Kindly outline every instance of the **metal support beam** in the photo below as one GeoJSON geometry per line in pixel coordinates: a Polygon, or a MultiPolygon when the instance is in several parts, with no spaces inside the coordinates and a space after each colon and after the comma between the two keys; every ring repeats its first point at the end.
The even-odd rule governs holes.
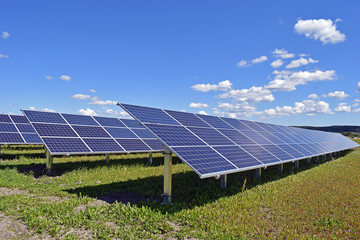
{"type": "Polygon", "coordinates": [[[108,166],[109,164],[109,154],[105,154],[105,165],[108,166]]]}
{"type": "Polygon", "coordinates": [[[260,178],[261,176],[261,168],[257,168],[259,169],[256,169],[256,178],[260,178]]]}
{"type": "Polygon", "coordinates": [[[295,160],[297,161],[294,161],[294,168],[297,169],[299,168],[299,160],[295,160]]]}
{"type": "Polygon", "coordinates": [[[307,158],[306,160],[306,164],[309,165],[311,164],[311,158],[307,158]]]}
{"type": "Polygon", "coordinates": [[[52,174],[53,164],[53,157],[47,149],[46,154],[46,167],[45,174],[50,175],[52,174]]]}
{"type": "Polygon", "coordinates": [[[168,149],[166,149],[164,153],[164,193],[162,194],[163,200],[162,204],[171,204],[171,200],[172,182],[172,152],[168,149]]]}
{"type": "Polygon", "coordinates": [[[151,166],[152,166],[152,159],[153,161],[152,156],[152,152],[149,152],[148,165],[151,166]]]}
{"type": "Polygon", "coordinates": [[[281,173],[283,172],[283,164],[282,163],[278,165],[278,172],[281,173]]]}
{"type": "Polygon", "coordinates": [[[225,175],[221,175],[220,178],[220,185],[221,189],[226,189],[227,185],[227,174],[223,174],[225,175]]]}
{"type": "Polygon", "coordinates": [[[319,161],[319,156],[316,156],[315,161],[317,164],[319,161]]]}

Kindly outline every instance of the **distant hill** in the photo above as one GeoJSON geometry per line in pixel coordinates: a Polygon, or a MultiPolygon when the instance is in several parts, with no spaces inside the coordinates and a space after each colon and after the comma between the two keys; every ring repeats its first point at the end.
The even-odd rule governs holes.
{"type": "Polygon", "coordinates": [[[333,126],[318,127],[308,126],[295,126],[295,127],[308,129],[324,131],[331,132],[343,133],[348,132],[360,133],[360,126],[352,126],[346,125],[342,126],[340,125],[337,125],[333,126]]]}

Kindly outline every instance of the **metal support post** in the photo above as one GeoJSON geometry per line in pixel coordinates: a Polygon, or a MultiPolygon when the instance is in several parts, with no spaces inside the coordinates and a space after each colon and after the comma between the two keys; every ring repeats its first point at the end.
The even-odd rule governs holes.
{"type": "Polygon", "coordinates": [[[325,162],[327,158],[327,154],[324,154],[323,157],[323,158],[325,162]]]}
{"type": "Polygon", "coordinates": [[[162,204],[171,204],[171,199],[172,181],[172,154],[170,150],[168,149],[166,149],[164,153],[164,193],[162,194],[163,200],[162,204]]]}
{"type": "Polygon", "coordinates": [[[315,162],[318,163],[319,161],[319,156],[316,156],[315,162]]]}
{"type": "Polygon", "coordinates": [[[105,154],[105,165],[108,166],[109,164],[109,154],[105,154]]]}
{"type": "Polygon", "coordinates": [[[152,152],[149,152],[148,165],[151,166],[152,166],[152,152]]]}
{"type": "Polygon", "coordinates": [[[283,164],[282,163],[278,165],[278,172],[281,173],[283,172],[283,164]]]}
{"type": "Polygon", "coordinates": [[[220,185],[221,189],[226,189],[227,185],[227,174],[223,174],[225,175],[221,175],[220,178],[220,185]]]}
{"type": "Polygon", "coordinates": [[[257,168],[259,169],[256,169],[256,178],[260,178],[261,176],[261,168],[257,168]]]}
{"type": "Polygon", "coordinates": [[[296,160],[294,163],[294,168],[297,169],[299,168],[299,160],[296,160]]]}
{"type": "Polygon", "coordinates": [[[51,152],[47,150],[46,153],[46,160],[47,158],[46,164],[46,168],[45,172],[47,175],[51,175],[52,174],[53,164],[53,156],[49,153],[51,152]]]}
{"type": "Polygon", "coordinates": [[[311,158],[307,158],[306,160],[306,164],[309,165],[311,164],[311,158]]]}

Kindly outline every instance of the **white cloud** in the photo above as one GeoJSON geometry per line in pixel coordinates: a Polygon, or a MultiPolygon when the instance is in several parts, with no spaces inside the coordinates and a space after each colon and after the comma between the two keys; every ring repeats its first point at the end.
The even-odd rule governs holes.
{"type": "Polygon", "coordinates": [[[9,38],[10,36],[11,35],[7,32],[3,31],[2,34],[2,38],[5,39],[9,38]]]}
{"type": "Polygon", "coordinates": [[[252,62],[252,63],[257,64],[255,63],[260,63],[266,61],[268,59],[267,56],[264,55],[258,58],[253,59],[252,62]]]}
{"type": "Polygon", "coordinates": [[[312,39],[319,40],[324,44],[326,44],[330,43],[334,44],[345,41],[345,35],[336,29],[336,24],[330,19],[310,19],[308,20],[298,20],[294,27],[296,32],[299,34],[303,34],[308,38],[312,39]]]}
{"type": "Polygon", "coordinates": [[[358,109],[354,109],[353,112],[356,113],[360,113],[360,108],[356,108],[358,109]]]}
{"type": "Polygon", "coordinates": [[[285,63],[280,59],[278,59],[274,61],[270,64],[272,66],[270,67],[277,68],[283,65],[285,63]]]}
{"type": "Polygon", "coordinates": [[[202,92],[207,92],[212,90],[213,91],[226,91],[232,88],[232,84],[229,80],[225,80],[221,82],[220,82],[217,84],[197,84],[192,86],[191,89],[202,92]]]}
{"type": "Polygon", "coordinates": [[[291,91],[296,90],[296,86],[300,85],[304,85],[310,82],[323,81],[334,80],[336,75],[334,70],[321,71],[319,70],[313,72],[307,71],[300,71],[296,72],[286,71],[278,71],[274,71],[275,76],[274,80],[270,81],[268,85],[265,86],[265,88],[275,91],[291,91]]]}
{"type": "Polygon", "coordinates": [[[71,77],[67,75],[62,75],[58,78],[61,80],[67,81],[71,81],[71,77]]]}
{"type": "Polygon", "coordinates": [[[101,98],[95,97],[91,98],[92,101],[88,104],[93,105],[97,105],[101,106],[110,105],[116,105],[117,103],[116,101],[108,100],[104,100],[106,101],[99,99],[101,98]]]}
{"type": "Polygon", "coordinates": [[[74,94],[76,95],[71,96],[71,98],[79,100],[84,100],[92,98],[89,96],[91,95],[78,94],[74,94]]]}
{"type": "Polygon", "coordinates": [[[207,115],[209,115],[204,111],[199,111],[198,114],[207,115]]]}
{"type": "Polygon", "coordinates": [[[272,52],[275,57],[284,59],[293,58],[295,55],[292,53],[288,53],[288,51],[284,49],[276,49],[272,52]]]}
{"type": "Polygon", "coordinates": [[[28,110],[40,111],[51,112],[55,112],[55,110],[47,108],[37,108],[32,106],[28,108],[30,109],[28,110]]]}
{"type": "Polygon", "coordinates": [[[93,93],[95,93],[97,91],[93,89],[88,90],[93,93]]]}
{"type": "Polygon", "coordinates": [[[319,97],[318,95],[314,93],[314,94],[307,95],[309,96],[307,97],[315,100],[320,98],[319,97]]]}
{"type": "Polygon", "coordinates": [[[214,109],[213,113],[219,115],[234,118],[250,117],[254,115],[259,115],[259,111],[258,113],[254,105],[247,103],[249,102],[235,103],[227,103],[219,102],[217,107],[215,108],[214,109]]]}
{"type": "Polygon", "coordinates": [[[308,65],[310,63],[316,63],[320,61],[316,60],[315,60],[311,58],[305,59],[307,58],[299,58],[301,59],[294,60],[286,66],[287,69],[300,67],[301,66],[308,65]]]}
{"type": "Polygon", "coordinates": [[[262,87],[256,87],[254,86],[248,89],[232,90],[229,91],[229,92],[222,94],[218,96],[220,99],[231,98],[235,99],[236,101],[249,102],[271,102],[275,100],[275,99],[271,91],[262,87]]]}
{"type": "Polygon", "coordinates": [[[98,115],[95,110],[93,110],[89,108],[85,109],[79,109],[77,112],[78,114],[85,115],[97,116],[98,115]]]}
{"type": "Polygon", "coordinates": [[[348,94],[347,94],[343,91],[333,91],[335,92],[331,92],[327,94],[324,94],[321,96],[325,97],[334,98],[338,100],[342,100],[349,96],[348,94]]]}
{"type": "Polygon", "coordinates": [[[52,80],[53,78],[54,77],[48,75],[44,77],[48,80],[52,80]]]}
{"type": "Polygon", "coordinates": [[[9,58],[9,56],[4,54],[0,54],[0,58],[9,58]]]}
{"type": "Polygon", "coordinates": [[[339,103],[337,107],[335,109],[336,112],[351,112],[351,106],[348,106],[347,103],[339,103]]]}
{"type": "Polygon", "coordinates": [[[241,60],[241,61],[237,63],[237,67],[243,67],[250,66],[248,65],[246,60],[241,60]]]}
{"type": "Polygon", "coordinates": [[[277,107],[269,109],[267,109],[261,113],[265,116],[268,117],[273,117],[286,116],[302,114],[308,114],[312,115],[315,113],[333,114],[329,106],[329,103],[322,101],[308,100],[304,100],[301,102],[295,102],[294,106],[289,106],[277,107]]]}
{"type": "Polygon", "coordinates": [[[360,82],[358,82],[357,91],[360,92],[360,82]]]}
{"type": "Polygon", "coordinates": [[[208,104],[204,103],[190,103],[189,107],[192,108],[208,108],[209,107],[208,104]]]}
{"type": "Polygon", "coordinates": [[[123,111],[118,111],[118,110],[116,111],[110,108],[106,108],[108,109],[105,109],[105,113],[113,116],[118,116],[127,118],[131,118],[129,114],[127,112],[123,111]]]}

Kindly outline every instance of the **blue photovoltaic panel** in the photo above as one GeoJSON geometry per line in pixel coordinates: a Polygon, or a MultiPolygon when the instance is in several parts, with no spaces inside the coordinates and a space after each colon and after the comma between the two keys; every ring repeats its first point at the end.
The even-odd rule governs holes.
{"type": "Polygon", "coordinates": [[[10,116],[12,120],[15,124],[21,123],[30,124],[26,117],[25,116],[15,115],[10,115],[10,116]]]}
{"type": "Polygon", "coordinates": [[[151,149],[140,139],[116,139],[117,142],[127,151],[151,151],[151,149]]]}
{"type": "Polygon", "coordinates": [[[273,165],[337,151],[360,146],[354,142],[338,134],[327,133],[323,132],[248,121],[204,115],[180,112],[123,104],[118,104],[147,128],[181,159],[203,178],[213,176],[273,165]],[[176,122],[168,118],[164,113],[168,113],[176,122]]]}
{"type": "MultiPolygon", "coordinates": [[[[37,122],[30,121],[36,132],[44,142],[52,155],[99,153],[113,153],[136,152],[157,152],[163,150],[164,148],[160,141],[144,127],[140,125],[138,121],[127,119],[122,122],[122,119],[94,116],[88,116],[72,114],[54,113],[49,117],[49,112],[29,111],[23,110],[26,117],[30,114],[37,122]],[[146,145],[141,139],[153,140],[148,143],[152,146],[146,145]],[[55,119],[64,119],[63,123],[55,123],[55,119]],[[53,123],[46,123],[47,120],[53,123]],[[137,133],[138,135],[134,134],[133,131],[137,133]]],[[[24,126],[19,126],[25,124],[17,124],[20,131],[30,131],[31,129],[24,126]]],[[[29,141],[35,141],[36,137],[28,134],[26,137],[29,141]]]]}
{"type": "Polygon", "coordinates": [[[183,125],[185,126],[204,127],[211,127],[201,119],[195,115],[191,113],[181,112],[171,111],[167,110],[165,111],[169,114],[179,122],[183,125]]]}
{"type": "Polygon", "coordinates": [[[10,115],[0,114],[0,123],[3,122],[7,123],[11,123],[12,122],[9,116],[10,115]]]}
{"type": "Polygon", "coordinates": [[[129,129],[127,128],[121,128],[105,127],[105,130],[114,138],[137,138],[135,134],[129,129]]]}
{"type": "Polygon", "coordinates": [[[160,109],[145,107],[143,107],[132,105],[125,104],[126,108],[130,112],[135,113],[136,111],[136,115],[140,118],[138,120],[143,123],[157,123],[175,125],[180,125],[179,123],[175,121],[175,120],[162,110],[160,109]]]}
{"type": "Polygon", "coordinates": [[[29,110],[23,110],[23,112],[26,116],[30,122],[47,123],[53,123],[66,124],[66,122],[63,118],[59,113],[47,112],[41,112],[29,110]]]}
{"type": "Polygon", "coordinates": [[[42,141],[36,133],[23,133],[22,135],[24,139],[26,142],[27,143],[39,144],[40,142],[42,145],[42,141]]]}
{"type": "Polygon", "coordinates": [[[123,148],[114,140],[112,139],[102,139],[86,138],[84,139],[83,139],[90,149],[94,152],[124,152],[123,148]]]}
{"type": "Polygon", "coordinates": [[[206,115],[198,115],[198,117],[202,119],[214,128],[221,129],[234,129],[234,128],[218,117],[206,115]]]}
{"type": "Polygon", "coordinates": [[[203,175],[203,174],[216,173],[227,171],[233,171],[237,169],[236,167],[223,157],[211,148],[206,146],[202,147],[175,147],[171,149],[175,152],[177,156],[181,156],[181,159],[190,165],[196,171],[200,174],[203,175]]]}
{"type": "Polygon", "coordinates": [[[0,143],[5,144],[9,144],[16,143],[20,144],[25,143],[20,134],[18,133],[6,133],[0,132],[0,143]]]}
{"type": "Polygon", "coordinates": [[[10,123],[0,123],[0,132],[18,132],[14,124],[10,123]]]}
{"type": "Polygon", "coordinates": [[[146,128],[147,127],[157,136],[165,142],[171,146],[196,146],[207,145],[184,127],[182,126],[162,125],[150,124],[146,124],[146,128]]]}
{"type": "Polygon", "coordinates": [[[144,142],[153,150],[161,151],[164,150],[164,145],[157,139],[143,139],[144,142]]]}
{"type": "Polygon", "coordinates": [[[85,145],[81,139],[77,138],[55,138],[43,137],[42,139],[51,153],[75,153],[73,152],[82,153],[89,153],[91,152],[89,148],[85,145]]]}
{"type": "Polygon", "coordinates": [[[69,124],[76,125],[84,125],[95,126],[99,126],[99,124],[90,116],[81,115],[69,114],[62,114],[62,115],[66,120],[69,124]]]}
{"type": "Polygon", "coordinates": [[[63,137],[77,137],[77,135],[72,129],[69,125],[62,125],[50,124],[38,123],[34,123],[33,126],[41,138],[42,137],[46,136],[63,137]]]}
{"type": "Polygon", "coordinates": [[[21,133],[36,133],[33,127],[29,124],[16,124],[16,126],[21,133]]]}
{"type": "Polygon", "coordinates": [[[105,130],[101,127],[87,126],[83,126],[73,125],[72,128],[76,131],[79,136],[83,138],[87,137],[98,138],[110,138],[109,134],[105,132],[105,130]]]}
{"type": "Polygon", "coordinates": [[[216,145],[235,145],[235,144],[223,135],[216,130],[212,128],[206,128],[192,127],[188,127],[189,130],[208,144],[213,146],[216,145]]]}
{"type": "Polygon", "coordinates": [[[121,122],[125,124],[127,127],[132,128],[145,128],[145,127],[141,125],[138,121],[130,119],[121,119],[121,122]]]}
{"type": "MultiPolygon", "coordinates": [[[[126,127],[119,119],[115,118],[102,117],[94,116],[95,119],[101,126],[106,127],[126,127]]],[[[133,121],[135,121],[134,119],[133,121]]]]}

